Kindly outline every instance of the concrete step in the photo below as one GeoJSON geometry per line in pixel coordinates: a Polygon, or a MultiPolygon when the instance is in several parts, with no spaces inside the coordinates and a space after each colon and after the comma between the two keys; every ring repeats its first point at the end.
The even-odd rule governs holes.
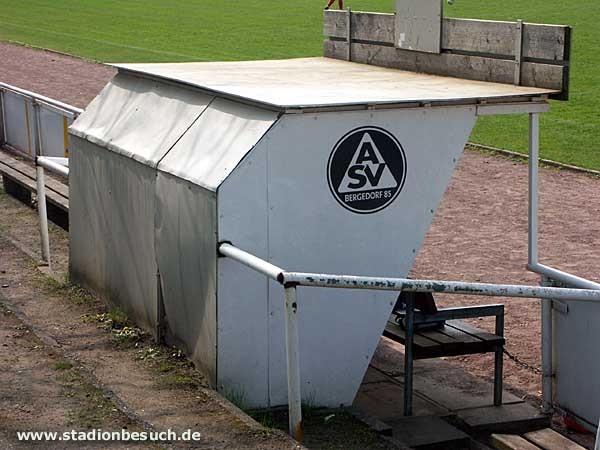
{"type": "Polygon", "coordinates": [[[463,425],[466,432],[471,433],[497,433],[520,434],[549,427],[550,425],[550,417],[546,415],[541,414],[538,409],[526,403],[517,403],[509,405],[481,407],[457,411],[456,414],[459,421],[463,425]]]}
{"type": "Polygon", "coordinates": [[[454,427],[439,417],[433,416],[422,416],[420,417],[408,417],[385,422],[392,427],[393,435],[392,433],[393,440],[404,446],[417,450],[448,450],[469,448],[470,442],[470,438],[468,435],[454,427]]]}

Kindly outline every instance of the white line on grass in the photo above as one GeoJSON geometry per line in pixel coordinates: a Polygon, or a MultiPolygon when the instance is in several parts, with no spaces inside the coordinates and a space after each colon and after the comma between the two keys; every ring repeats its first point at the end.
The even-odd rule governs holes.
{"type": "Polygon", "coordinates": [[[207,59],[196,56],[167,51],[154,50],[148,48],[117,43],[109,41],[84,37],[79,35],[49,30],[42,29],[38,27],[34,27],[16,24],[0,20],[0,24],[9,26],[10,27],[18,28],[30,31],[38,31],[40,32],[74,38],[78,40],[84,40],[111,46],[154,53],[155,54],[183,57],[197,61],[208,61],[207,59]]]}

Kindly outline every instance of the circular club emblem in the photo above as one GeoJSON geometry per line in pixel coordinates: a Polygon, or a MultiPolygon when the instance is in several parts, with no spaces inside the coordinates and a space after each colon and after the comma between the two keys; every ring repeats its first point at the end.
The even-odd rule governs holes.
{"type": "Polygon", "coordinates": [[[406,159],[403,148],[395,137],[390,133],[383,129],[375,127],[362,127],[351,131],[341,138],[332,150],[328,164],[328,181],[331,192],[339,203],[345,208],[356,213],[366,214],[376,212],[385,208],[394,201],[402,189],[405,180],[406,166],[406,159]]]}

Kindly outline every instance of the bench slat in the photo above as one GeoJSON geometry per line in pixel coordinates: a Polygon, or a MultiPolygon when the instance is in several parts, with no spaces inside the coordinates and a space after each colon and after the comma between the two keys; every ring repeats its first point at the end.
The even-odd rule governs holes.
{"type": "MultiPolygon", "coordinates": [[[[37,188],[35,181],[16,171],[4,165],[0,164],[0,174],[5,177],[33,192],[36,192],[37,188]]],[[[69,201],[55,192],[47,188],[46,193],[46,197],[48,201],[57,207],[67,212],[69,208],[69,201]]]]}
{"type": "MultiPolygon", "coordinates": [[[[417,331],[414,335],[413,339],[414,359],[425,359],[446,356],[455,356],[496,351],[505,342],[502,337],[492,335],[486,339],[480,338],[452,326],[446,326],[441,329],[417,331]]],[[[405,330],[391,319],[386,326],[383,335],[391,339],[404,345],[406,341],[405,330]]],[[[487,334],[480,330],[482,334],[487,334]]]]}
{"type": "MultiPolygon", "coordinates": [[[[4,152],[0,151],[0,173],[5,165],[17,172],[35,181],[36,179],[36,170],[35,168],[4,152]]],[[[66,199],[69,197],[68,185],[54,179],[47,175],[45,178],[46,187],[60,195],[66,199]]]]}
{"type": "Polygon", "coordinates": [[[477,337],[476,337],[457,329],[447,325],[442,329],[437,331],[451,337],[459,340],[464,343],[469,343],[480,342],[483,340],[477,337]]]}
{"type": "Polygon", "coordinates": [[[456,329],[479,339],[490,342],[504,341],[504,338],[491,333],[489,333],[476,327],[461,321],[448,321],[447,324],[448,326],[456,329]]]}
{"type": "MultiPolygon", "coordinates": [[[[384,334],[388,333],[393,337],[392,339],[396,340],[402,343],[406,342],[405,341],[405,330],[399,325],[394,322],[389,321],[386,326],[384,334]],[[394,338],[398,338],[400,340],[394,339],[394,338]]],[[[416,347],[424,349],[438,347],[439,343],[436,342],[425,337],[420,334],[415,333],[413,337],[413,341],[416,347]]]]}

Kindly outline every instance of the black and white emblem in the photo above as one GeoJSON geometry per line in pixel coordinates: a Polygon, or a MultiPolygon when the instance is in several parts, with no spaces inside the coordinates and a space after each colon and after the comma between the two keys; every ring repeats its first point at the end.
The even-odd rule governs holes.
{"type": "Polygon", "coordinates": [[[330,190],[338,202],[347,209],[354,212],[364,214],[373,213],[383,209],[393,202],[402,189],[404,183],[406,170],[406,159],[403,148],[395,137],[390,133],[383,129],[375,127],[361,127],[348,133],[340,139],[333,149],[328,162],[328,179],[330,190]]]}

